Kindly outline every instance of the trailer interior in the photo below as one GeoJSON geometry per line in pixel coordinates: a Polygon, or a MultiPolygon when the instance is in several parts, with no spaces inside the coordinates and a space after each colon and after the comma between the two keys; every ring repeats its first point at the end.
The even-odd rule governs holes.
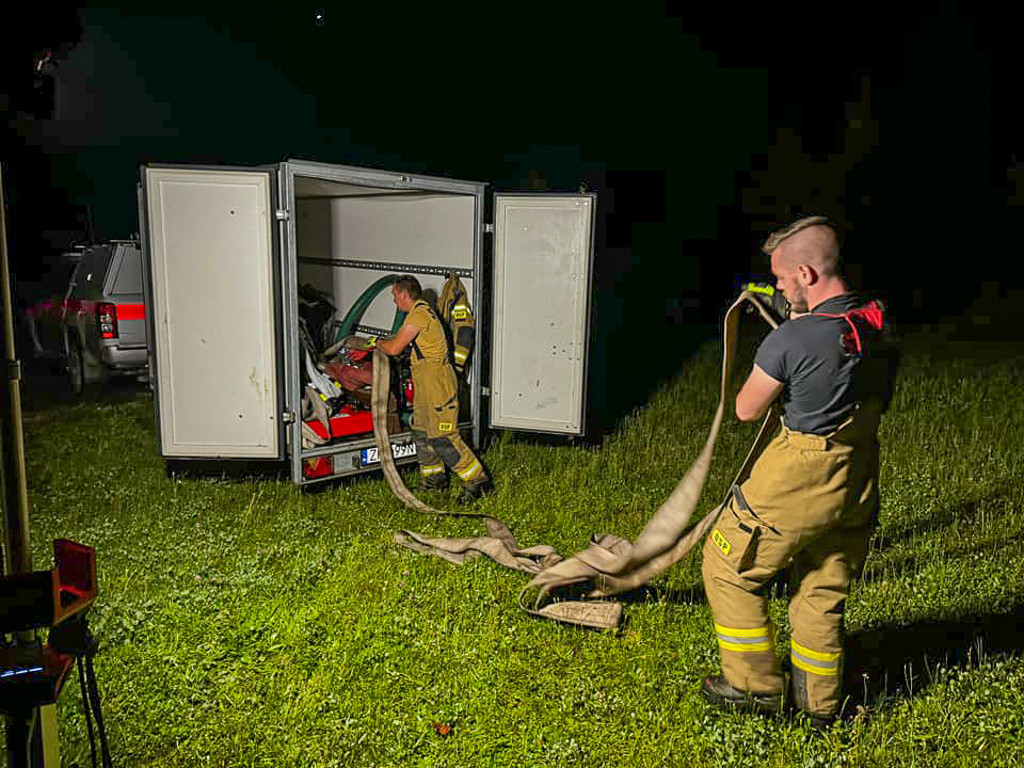
{"type": "MultiPolygon", "coordinates": [[[[399,189],[298,175],[294,176],[297,315],[300,336],[298,374],[303,403],[299,415],[305,423],[300,456],[303,482],[312,482],[359,470],[378,459],[372,440],[369,379],[372,356],[337,348],[337,342],[348,336],[391,336],[405,317],[394,305],[389,283],[400,274],[413,274],[421,283],[425,299],[434,304],[449,274],[459,276],[474,307],[479,222],[478,195],[406,187],[399,189]],[[310,407],[312,397],[319,397],[324,407],[310,407]]],[[[388,431],[399,446],[411,446],[410,422],[413,397],[408,350],[394,361],[389,403],[388,431]]],[[[471,382],[475,366],[470,366],[461,385],[462,428],[472,425],[471,382]]],[[[412,460],[412,447],[398,448],[398,459],[412,460]]]]}

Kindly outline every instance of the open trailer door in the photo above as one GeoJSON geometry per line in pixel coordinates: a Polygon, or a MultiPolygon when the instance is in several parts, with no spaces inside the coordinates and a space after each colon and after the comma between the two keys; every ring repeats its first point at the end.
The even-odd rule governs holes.
{"type": "Polygon", "coordinates": [[[279,261],[276,212],[276,168],[253,169],[148,166],[143,168],[144,219],[142,226],[152,344],[158,427],[162,454],[169,458],[240,458],[283,459],[285,446],[282,424],[279,261]]]}
{"type": "Polygon", "coordinates": [[[586,397],[586,380],[592,280],[595,195],[589,194],[506,194],[494,195],[493,295],[490,426],[497,428],[576,435],[583,433],[586,397]]]}

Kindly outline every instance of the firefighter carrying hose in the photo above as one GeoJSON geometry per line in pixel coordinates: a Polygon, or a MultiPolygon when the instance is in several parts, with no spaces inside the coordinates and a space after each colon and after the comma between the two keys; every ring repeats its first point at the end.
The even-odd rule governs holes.
{"type": "Polygon", "coordinates": [[[411,428],[416,446],[422,482],[420,488],[428,490],[441,490],[448,486],[446,466],[458,475],[465,485],[458,503],[470,503],[491,490],[492,485],[480,461],[462,439],[458,430],[459,409],[457,379],[452,364],[444,325],[430,305],[421,298],[421,287],[417,279],[409,274],[395,279],[392,289],[395,304],[401,310],[408,313],[403,325],[393,337],[369,342],[389,356],[398,355],[411,345],[411,368],[415,395],[411,428]]]}
{"type": "Polygon", "coordinates": [[[795,591],[788,608],[791,628],[789,699],[814,727],[825,727],[841,713],[844,606],[850,583],[862,570],[878,514],[878,423],[891,398],[896,359],[879,302],[865,303],[849,290],[838,269],[839,249],[836,231],[825,217],[806,217],[772,234],[761,249],[769,256],[777,287],[791,304],[790,318],[766,337],[756,353],[754,366],[736,399],[736,415],[745,422],[760,419],[780,394],[783,413],[781,431],[763,451],[745,481],[737,485],[704,545],[703,578],[720,648],[722,675],[704,679],[702,690],[708,701],[723,708],[778,713],[785,707],[787,691],[783,671],[776,654],[764,585],[783,569],[788,569],[795,591]]]}

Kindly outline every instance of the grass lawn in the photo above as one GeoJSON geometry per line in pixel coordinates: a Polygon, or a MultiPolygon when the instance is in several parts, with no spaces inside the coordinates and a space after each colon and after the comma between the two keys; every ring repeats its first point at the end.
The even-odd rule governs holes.
{"type": "MultiPolygon", "coordinates": [[[[898,395],[883,425],[881,524],[867,566],[848,603],[850,720],[819,736],[798,723],[710,712],[698,693],[701,676],[717,671],[717,648],[700,582],[699,558],[692,556],[630,598],[622,631],[601,633],[536,620],[518,611],[515,597],[527,578],[482,558],[461,567],[395,547],[391,537],[399,527],[439,535],[475,535],[483,529],[471,521],[441,521],[403,509],[379,475],[309,494],[283,479],[169,479],[157,450],[151,397],[57,407],[27,415],[26,435],[36,568],[50,567],[52,538],[68,537],[98,548],[100,592],[90,623],[102,646],[95,665],[116,766],[732,766],[1024,765],[1024,490],[1022,357],[966,360],[911,354],[905,361],[898,395]]],[[[507,433],[484,455],[499,488],[478,507],[507,521],[522,544],[550,543],[566,555],[582,549],[593,531],[634,536],[694,459],[706,435],[717,393],[718,351],[712,344],[599,447],[541,445],[507,433]]],[[[732,420],[723,427],[702,509],[722,498],[756,428],[732,420]]],[[[65,766],[89,765],[89,749],[77,683],[70,682],[58,707],[65,766]]],[[[772,586],[774,619],[787,632],[785,584],[772,586]]]]}

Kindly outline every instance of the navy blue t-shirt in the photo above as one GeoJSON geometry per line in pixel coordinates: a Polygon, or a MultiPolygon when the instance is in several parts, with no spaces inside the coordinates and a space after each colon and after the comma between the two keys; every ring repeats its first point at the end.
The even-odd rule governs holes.
{"type": "MultiPolygon", "coordinates": [[[[866,323],[858,324],[864,349],[862,354],[851,354],[849,350],[849,324],[841,317],[832,318],[809,314],[786,321],[768,335],[758,349],[754,362],[768,375],[784,384],[782,399],[786,426],[799,432],[826,435],[838,428],[854,410],[858,401],[875,396],[887,406],[891,391],[891,369],[887,364],[877,365],[882,355],[871,356],[884,344],[881,333],[873,333],[866,323]]],[[[841,314],[864,305],[865,301],[854,293],[845,293],[813,307],[813,313],[841,314]]]]}

